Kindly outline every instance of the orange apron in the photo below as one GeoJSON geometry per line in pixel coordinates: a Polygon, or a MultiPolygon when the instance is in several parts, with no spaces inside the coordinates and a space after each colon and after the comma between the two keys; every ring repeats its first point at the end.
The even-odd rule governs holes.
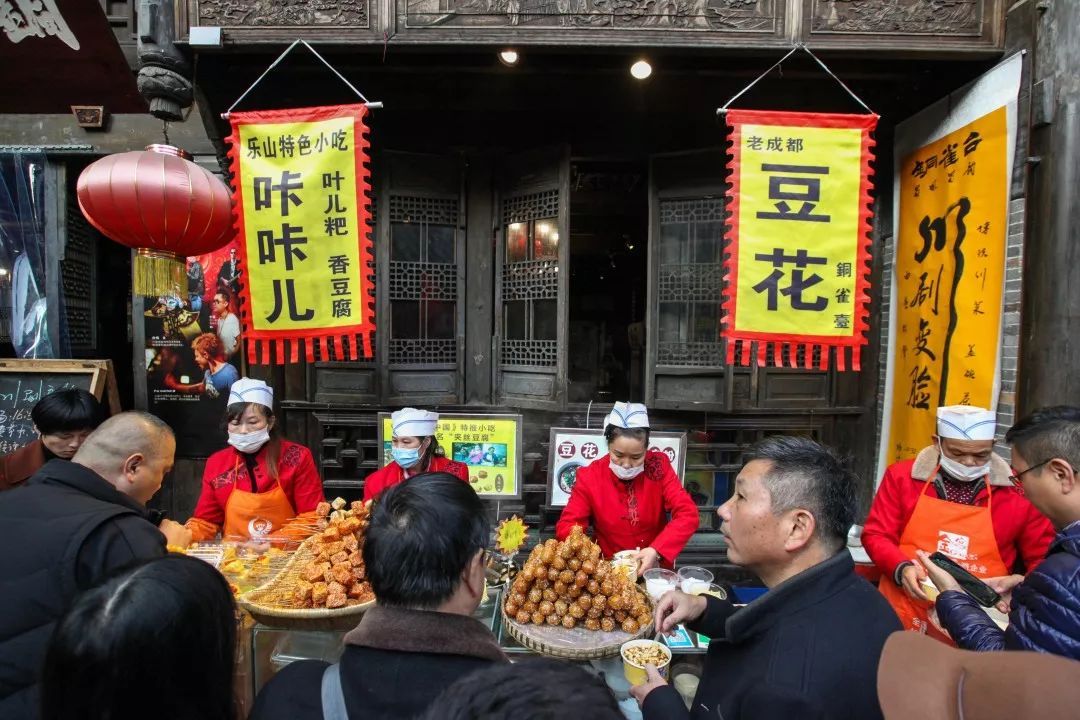
{"type": "MultiPolygon", "coordinates": [[[[273,488],[263,493],[243,491],[238,488],[238,483],[234,481],[234,488],[226,502],[223,538],[240,537],[258,540],[273,535],[295,516],[294,509],[279,483],[275,482],[273,488]]],[[[234,479],[238,480],[239,457],[234,470],[234,479]]],[[[254,478],[249,475],[254,489],[254,478]]]]}
{"type": "MultiPolygon", "coordinates": [[[[942,552],[980,579],[1006,575],[1008,571],[1001,557],[993,530],[991,510],[992,488],[988,487],[987,507],[965,505],[929,496],[925,493],[932,480],[926,480],[914,510],[900,538],[899,549],[917,564],[916,550],[942,552]]],[[[888,578],[883,578],[878,587],[897,613],[905,629],[931,635],[952,645],[951,640],[928,620],[931,603],[909,597],[903,588],[888,578]]],[[[936,470],[931,479],[937,476],[936,470]]]]}

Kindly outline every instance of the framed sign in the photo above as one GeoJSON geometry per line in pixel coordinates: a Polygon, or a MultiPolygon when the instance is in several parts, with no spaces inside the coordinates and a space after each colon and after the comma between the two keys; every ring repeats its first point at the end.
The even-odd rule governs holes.
{"type": "MultiPolygon", "coordinates": [[[[548,465],[550,472],[548,480],[547,499],[548,506],[559,507],[566,505],[576,478],[577,470],[607,453],[606,442],[603,429],[552,428],[550,432],[549,461],[548,465]]],[[[667,432],[650,432],[649,450],[665,452],[680,480],[684,483],[684,476],[687,438],[685,433],[667,432]]]]}
{"type": "MultiPolygon", "coordinates": [[[[441,415],[436,429],[436,437],[448,458],[465,464],[469,469],[469,482],[480,497],[487,499],[521,499],[522,494],[520,458],[522,415],[486,414],[478,415],[446,413],[441,415]]],[[[390,413],[379,413],[379,443],[383,451],[383,466],[393,463],[391,449],[392,427],[390,413]]]]}

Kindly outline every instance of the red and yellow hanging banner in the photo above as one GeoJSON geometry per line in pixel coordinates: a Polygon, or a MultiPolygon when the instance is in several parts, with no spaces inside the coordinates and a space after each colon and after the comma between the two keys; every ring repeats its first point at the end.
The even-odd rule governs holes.
{"type": "Polygon", "coordinates": [[[375,330],[373,284],[367,264],[372,260],[368,129],[365,122],[367,106],[355,105],[234,113],[229,116],[233,134],[229,137],[235,221],[246,277],[241,277],[242,319],[250,363],[298,362],[302,344],[307,361],[314,361],[316,342],[321,345],[321,357],[329,359],[331,345],[336,358],[372,357],[372,337],[375,330]]]}
{"type": "Polygon", "coordinates": [[[871,161],[877,115],[861,115],[732,110],[725,116],[732,129],[729,196],[729,216],[723,337],[727,339],[727,363],[749,365],[753,355],[759,365],[767,365],[770,349],[775,365],[827,369],[833,346],[838,370],[850,368],[860,370],[859,350],[866,342],[869,295],[871,161]],[[815,350],[821,355],[815,364],[815,350]]]}

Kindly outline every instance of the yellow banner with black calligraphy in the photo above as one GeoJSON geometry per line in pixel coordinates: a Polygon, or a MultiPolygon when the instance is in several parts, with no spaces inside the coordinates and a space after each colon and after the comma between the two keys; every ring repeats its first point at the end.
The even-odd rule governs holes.
{"type": "Polygon", "coordinates": [[[730,156],[728,248],[725,261],[724,336],[728,364],[768,364],[770,351],[775,365],[827,369],[833,347],[837,369],[860,369],[860,349],[866,342],[869,295],[869,275],[871,162],[877,116],[733,110],[725,116],[732,129],[730,156]]]}
{"type": "Polygon", "coordinates": [[[235,223],[242,250],[241,267],[242,320],[250,363],[298,362],[302,345],[307,361],[314,361],[316,343],[320,344],[321,358],[356,359],[361,355],[372,358],[372,337],[375,329],[373,283],[368,264],[372,262],[369,151],[366,122],[367,106],[355,105],[232,113],[229,118],[232,128],[229,153],[233,183],[235,223]]]}
{"type": "Polygon", "coordinates": [[[1006,248],[1008,187],[1007,155],[1009,138],[1006,107],[1001,107],[904,157],[900,169],[898,233],[895,256],[895,301],[891,419],[887,463],[915,456],[935,432],[937,407],[964,404],[994,408],[1006,248]]]}

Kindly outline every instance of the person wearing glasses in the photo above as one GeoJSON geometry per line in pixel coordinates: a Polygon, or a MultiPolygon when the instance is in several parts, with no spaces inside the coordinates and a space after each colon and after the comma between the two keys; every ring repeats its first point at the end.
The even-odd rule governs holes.
{"type": "Polygon", "coordinates": [[[1054,533],[1051,524],[1012,483],[1010,466],[993,452],[996,424],[995,412],[972,406],[959,405],[937,408],[937,431],[930,444],[913,459],[896,462],[886,470],[871,506],[862,535],[862,545],[883,576],[878,586],[907,630],[930,634],[946,642],[953,642],[928,620],[932,604],[926,592],[927,575],[917,553],[941,551],[980,579],[997,579],[1012,575],[1021,566],[1026,572],[1042,561],[1054,533]]]}
{"type": "Polygon", "coordinates": [[[1058,532],[1044,560],[1025,577],[1014,574],[995,583],[993,588],[1004,597],[998,609],[1009,614],[1010,623],[1004,631],[996,625],[972,597],[962,590],[954,579],[931,563],[923,553],[920,559],[930,578],[941,591],[935,605],[939,620],[961,648],[978,651],[1019,650],[1043,652],[1080,660],[1080,407],[1059,406],[1037,410],[1014,425],[1004,438],[1012,447],[1012,477],[1033,505],[1048,517],[1058,532]]]}

